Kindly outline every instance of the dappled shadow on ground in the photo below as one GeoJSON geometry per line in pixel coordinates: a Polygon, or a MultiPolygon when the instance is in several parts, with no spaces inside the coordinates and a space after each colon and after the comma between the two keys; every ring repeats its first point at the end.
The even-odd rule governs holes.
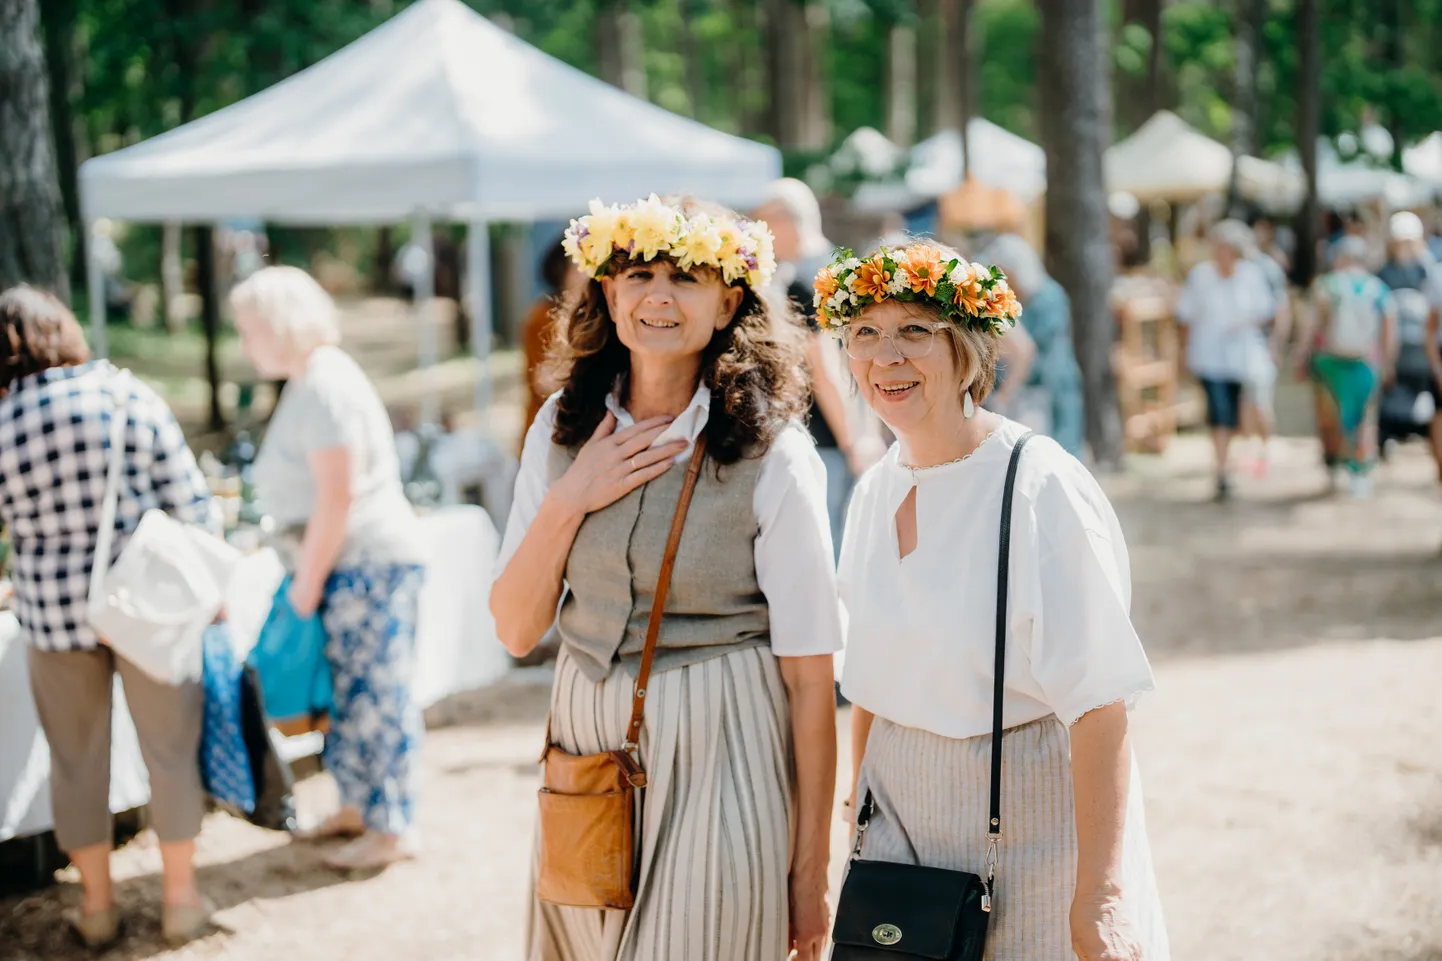
{"type": "MultiPolygon", "coordinates": [[[[118,882],[114,889],[125,927],[120,941],[105,951],[97,953],[81,947],[64,920],[65,909],[79,899],[78,883],[60,884],[31,895],[0,900],[0,956],[7,961],[79,961],[86,958],[107,961],[135,961],[171,951],[160,932],[160,884],[158,874],[148,874],[118,882]]],[[[278,899],[343,883],[349,878],[324,866],[321,860],[322,849],[310,845],[283,843],[229,861],[201,866],[197,872],[199,887],[220,911],[248,902],[278,899]]],[[[225,940],[231,932],[215,924],[201,941],[225,940]]]]}

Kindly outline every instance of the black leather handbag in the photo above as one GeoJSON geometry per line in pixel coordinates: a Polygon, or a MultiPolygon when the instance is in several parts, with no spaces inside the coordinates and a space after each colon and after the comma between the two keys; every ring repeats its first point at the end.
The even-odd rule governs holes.
{"type": "Polygon", "coordinates": [[[998,846],[1002,833],[1001,810],[1001,753],[1010,536],[1013,495],[1020,455],[1031,434],[1020,437],[1012,452],[1006,476],[1001,513],[997,599],[989,819],[986,829],[989,844],[984,875],[938,868],[861,859],[865,833],[876,806],[870,791],[857,811],[856,839],[848,872],[839,899],[833,933],[832,961],[900,961],[919,958],[928,961],[982,961],[994,893],[998,846]]]}

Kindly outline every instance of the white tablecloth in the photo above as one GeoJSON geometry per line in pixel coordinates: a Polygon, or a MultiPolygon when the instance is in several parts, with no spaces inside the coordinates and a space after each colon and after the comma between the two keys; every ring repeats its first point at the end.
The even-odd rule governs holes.
{"type": "MultiPolygon", "coordinates": [[[[426,580],[420,603],[415,696],[424,708],[452,694],[481,687],[502,677],[511,663],[496,637],[487,599],[500,538],[486,511],[479,507],[460,505],[436,510],[419,521],[429,548],[426,580]]],[[[42,832],[52,827],[49,792],[49,754],[30,695],[24,643],[14,616],[0,611],[0,840],[42,832]]],[[[263,551],[244,560],[229,596],[229,616],[239,656],[243,656],[253,645],[283,573],[273,552],[263,551]]],[[[118,677],[115,688],[111,797],[111,808],[118,813],[149,802],[148,779],[118,677]]]]}

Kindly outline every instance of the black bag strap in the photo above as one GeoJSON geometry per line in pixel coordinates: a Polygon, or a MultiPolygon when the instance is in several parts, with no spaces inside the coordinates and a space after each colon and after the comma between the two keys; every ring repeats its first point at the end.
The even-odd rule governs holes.
{"type": "MultiPolygon", "coordinates": [[[[1002,750],[1005,679],[1005,655],[1008,623],[1009,569],[1011,526],[1015,482],[1023,449],[1034,435],[1029,432],[1019,438],[1011,453],[1004,485],[1000,521],[997,586],[992,730],[989,810],[987,830],[988,844],[986,875],[988,881],[993,880],[997,859],[997,846],[1002,834],[1001,798],[1002,750]]],[[[852,858],[860,857],[866,827],[874,811],[874,797],[869,790],[857,813],[857,836],[853,849],[852,858]]]]}
{"type": "Polygon", "coordinates": [[[1028,433],[1019,438],[1011,454],[1006,477],[1001,508],[997,581],[996,622],[993,700],[993,720],[991,750],[990,802],[988,826],[988,837],[994,843],[1002,834],[1001,801],[1002,752],[1007,626],[1008,628],[1009,568],[1011,527],[1015,482],[1022,451],[1034,434],[1028,433]]]}

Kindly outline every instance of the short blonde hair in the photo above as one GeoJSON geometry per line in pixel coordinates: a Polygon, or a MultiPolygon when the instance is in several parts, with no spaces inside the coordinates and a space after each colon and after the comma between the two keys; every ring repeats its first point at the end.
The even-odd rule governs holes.
{"type": "Polygon", "coordinates": [[[283,352],[306,355],[318,347],[339,345],[341,338],[334,301],[315,279],[302,269],[288,266],[269,266],[259,270],[234,288],[230,295],[231,306],[237,311],[247,310],[270,328],[283,352]]]}
{"type": "Polygon", "coordinates": [[[1230,248],[1239,259],[1244,259],[1250,256],[1255,244],[1253,230],[1242,221],[1228,218],[1214,225],[1209,232],[1209,239],[1214,243],[1230,248]]]}

